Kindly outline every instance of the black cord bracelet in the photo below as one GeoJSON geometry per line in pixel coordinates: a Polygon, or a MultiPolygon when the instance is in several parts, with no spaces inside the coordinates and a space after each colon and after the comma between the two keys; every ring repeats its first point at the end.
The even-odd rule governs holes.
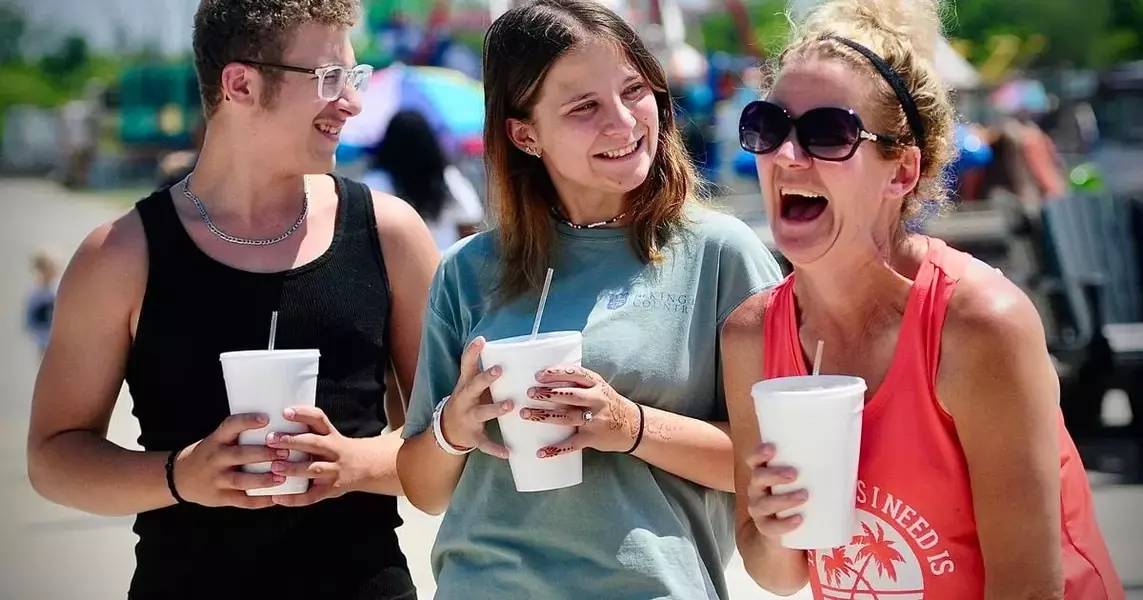
{"type": "Polygon", "coordinates": [[[639,429],[634,442],[631,448],[623,453],[626,454],[631,454],[636,451],[640,444],[643,437],[645,425],[645,417],[644,410],[641,404],[637,403],[634,403],[638,409],[639,417],[639,429]]]}
{"type": "Polygon", "coordinates": [[[166,479],[169,491],[178,504],[186,504],[188,503],[178,492],[175,485],[174,476],[174,470],[175,462],[179,454],[184,448],[179,448],[172,451],[168,456],[165,467],[166,479]]]}

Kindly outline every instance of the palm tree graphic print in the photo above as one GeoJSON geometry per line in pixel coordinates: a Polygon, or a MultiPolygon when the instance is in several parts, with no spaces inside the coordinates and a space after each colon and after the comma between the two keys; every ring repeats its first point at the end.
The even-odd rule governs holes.
{"type": "Polygon", "coordinates": [[[823,598],[830,600],[920,600],[923,596],[924,579],[918,560],[910,547],[897,531],[875,515],[858,509],[862,531],[853,537],[848,546],[834,548],[829,552],[818,552],[816,559],[823,598]]]}

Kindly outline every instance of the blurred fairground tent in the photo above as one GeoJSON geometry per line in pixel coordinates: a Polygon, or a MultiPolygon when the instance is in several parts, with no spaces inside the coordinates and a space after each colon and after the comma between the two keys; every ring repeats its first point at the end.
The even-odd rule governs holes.
{"type": "Polygon", "coordinates": [[[938,43],[934,59],[938,72],[943,82],[948,86],[959,91],[974,90],[982,85],[982,79],[979,72],[962,56],[954,49],[947,39],[943,38],[938,43]]]}

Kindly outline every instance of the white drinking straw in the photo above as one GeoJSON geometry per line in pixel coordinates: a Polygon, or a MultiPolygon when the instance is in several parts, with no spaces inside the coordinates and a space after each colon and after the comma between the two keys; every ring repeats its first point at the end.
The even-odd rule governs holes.
{"type": "Polygon", "coordinates": [[[275,345],[276,332],[278,316],[278,311],[272,311],[269,338],[268,349],[273,352],[275,345]]]}
{"type": "Polygon", "coordinates": [[[538,334],[542,316],[548,296],[553,275],[553,269],[549,268],[547,272],[532,330],[531,335],[531,340],[535,340],[538,334]]]}

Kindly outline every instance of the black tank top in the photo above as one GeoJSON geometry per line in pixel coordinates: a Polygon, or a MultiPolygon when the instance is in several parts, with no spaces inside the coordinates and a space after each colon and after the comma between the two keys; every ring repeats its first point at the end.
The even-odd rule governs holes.
{"type": "MultiPolygon", "coordinates": [[[[219,358],[221,352],[265,348],[271,311],[279,311],[276,348],[318,348],[321,353],[316,401],[340,432],[349,437],[377,436],[384,428],[384,373],[390,356],[387,342],[390,296],[371,195],[366,186],[335,176],[339,200],[334,234],[328,251],[311,263],[285,272],[260,274],[239,270],[215,261],[197,247],[178,218],[169,189],[162,189],[136,204],[145,230],[150,261],[145,295],[125,373],[141,430],[139,444],[149,451],[171,451],[206,437],[230,414],[219,358]]],[[[306,507],[251,510],[182,504],[139,514],[135,523],[137,564],[129,595],[130,599],[279,598],[388,600],[415,598],[405,559],[399,548],[395,530],[401,523],[395,497],[355,492],[306,507]]]]}

